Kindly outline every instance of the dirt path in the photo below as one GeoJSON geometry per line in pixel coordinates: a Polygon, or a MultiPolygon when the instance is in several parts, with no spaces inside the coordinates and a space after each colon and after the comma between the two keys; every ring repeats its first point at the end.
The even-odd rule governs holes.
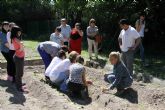
{"type": "Polygon", "coordinates": [[[11,83],[4,80],[5,75],[1,74],[0,75],[0,110],[82,110],[136,110],[165,110],[165,87],[155,84],[147,84],[136,82],[133,83],[132,89],[128,89],[122,97],[118,97],[114,95],[112,95],[116,92],[115,90],[107,92],[106,94],[101,92],[101,88],[109,85],[104,80],[103,76],[104,72],[101,70],[92,69],[87,68],[87,75],[88,79],[92,80],[94,84],[90,86],[89,87],[89,92],[92,99],[92,102],[88,101],[88,102],[80,100],[77,100],[70,98],[64,94],[59,92],[55,89],[53,89],[48,85],[41,81],[43,77],[42,73],[44,72],[44,67],[42,66],[36,66],[30,67],[30,66],[25,68],[25,72],[24,79],[27,84],[30,91],[30,93],[28,94],[24,94],[18,93],[14,87],[11,83]]]}

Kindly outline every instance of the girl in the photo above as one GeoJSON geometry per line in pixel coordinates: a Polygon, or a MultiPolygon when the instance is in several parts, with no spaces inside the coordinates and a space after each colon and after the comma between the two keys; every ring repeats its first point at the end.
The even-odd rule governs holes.
{"type": "Polygon", "coordinates": [[[58,64],[65,59],[66,59],[66,56],[65,51],[61,50],[58,52],[58,56],[54,57],[47,69],[46,68],[45,75],[46,79],[49,79],[49,75],[52,69],[58,64]]]}
{"type": "Polygon", "coordinates": [[[92,55],[93,49],[92,49],[94,45],[94,50],[96,59],[98,59],[98,43],[96,41],[96,35],[98,35],[99,31],[98,30],[98,26],[97,28],[95,19],[91,19],[89,22],[89,26],[87,28],[87,34],[88,48],[89,55],[90,59],[92,59],[92,55]]]}
{"type": "Polygon", "coordinates": [[[0,49],[2,54],[6,60],[7,62],[7,71],[8,77],[7,75],[7,80],[12,81],[13,81],[13,74],[14,74],[12,70],[11,72],[12,68],[12,65],[11,64],[12,58],[10,56],[9,49],[9,45],[7,39],[6,35],[7,37],[7,33],[9,29],[9,23],[6,21],[5,20],[2,24],[2,32],[0,32],[0,49]]]}
{"type": "Polygon", "coordinates": [[[133,80],[128,71],[128,70],[124,64],[120,59],[120,53],[118,52],[111,52],[109,56],[109,61],[110,61],[113,66],[114,64],[113,73],[108,75],[107,78],[108,82],[111,83],[112,83],[110,87],[106,89],[103,89],[103,92],[109,90],[109,89],[114,90],[112,89],[117,88],[117,92],[116,95],[121,95],[124,91],[124,89],[130,87],[132,84],[133,80]]]}
{"type": "Polygon", "coordinates": [[[84,63],[84,59],[79,55],[78,57],[77,55],[76,62],[76,63],[72,65],[71,65],[69,70],[70,72],[68,84],[68,88],[72,93],[74,95],[79,96],[83,95],[80,93],[84,90],[88,91],[86,90],[88,90],[87,87],[87,83],[85,73],[85,69],[83,65],[84,63]]]}
{"type": "Polygon", "coordinates": [[[22,79],[24,72],[24,60],[25,54],[23,44],[20,40],[21,34],[22,33],[20,27],[16,26],[14,26],[11,31],[11,40],[13,45],[15,49],[14,60],[16,68],[16,70],[15,81],[17,90],[21,92],[28,92],[28,91],[25,86],[25,85],[22,84],[22,79]]]}
{"type": "Polygon", "coordinates": [[[81,28],[81,24],[80,23],[76,23],[75,26],[75,27],[76,28],[72,29],[70,38],[69,43],[70,41],[69,45],[70,43],[70,51],[75,51],[79,53],[80,55],[81,53],[81,46],[83,34],[83,32],[81,28]]]}

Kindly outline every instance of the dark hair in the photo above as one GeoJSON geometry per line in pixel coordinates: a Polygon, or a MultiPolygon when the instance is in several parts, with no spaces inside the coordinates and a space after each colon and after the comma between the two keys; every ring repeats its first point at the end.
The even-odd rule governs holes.
{"type": "Polygon", "coordinates": [[[79,30],[81,30],[82,26],[81,28],[81,23],[77,23],[74,25],[79,27],[79,30]]]}
{"type": "Polygon", "coordinates": [[[76,63],[77,62],[81,64],[84,64],[84,58],[80,55],[78,55],[76,59],[76,63]]]}
{"type": "Polygon", "coordinates": [[[64,52],[68,52],[68,47],[64,45],[62,47],[61,45],[61,50],[66,51],[64,52]]]}
{"type": "Polygon", "coordinates": [[[121,19],[119,22],[119,24],[124,25],[125,24],[126,25],[130,25],[129,21],[126,19],[121,19]]]}
{"type": "MultiPolygon", "coordinates": [[[[22,31],[20,27],[18,26],[13,26],[11,30],[11,39],[17,38],[18,38],[18,35],[17,35],[19,31],[22,31]]],[[[12,41],[13,40],[11,40],[11,41],[12,41]]]]}
{"type": "Polygon", "coordinates": [[[5,21],[3,22],[1,27],[2,27],[2,32],[6,34],[8,31],[6,31],[3,27],[5,25],[9,25],[9,22],[7,21],[5,21]]]}
{"type": "Polygon", "coordinates": [[[58,57],[60,58],[65,57],[66,59],[66,56],[65,51],[61,50],[58,52],[58,57]]]}
{"type": "Polygon", "coordinates": [[[145,17],[146,14],[144,12],[140,12],[139,16],[141,16],[145,17]]]}
{"type": "Polygon", "coordinates": [[[56,27],[56,31],[61,32],[61,27],[56,27]]]}

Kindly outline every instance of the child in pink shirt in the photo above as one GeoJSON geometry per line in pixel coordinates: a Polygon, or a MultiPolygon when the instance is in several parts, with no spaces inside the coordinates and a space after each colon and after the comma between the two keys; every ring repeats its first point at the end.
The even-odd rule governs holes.
{"type": "Polygon", "coordinates": [[[11,38],[13,45],[15,49],[14,61],[16,66],[16,72],[15,81],[17,90],[21,92],[28,92],[28,91],[25,86],[26,85],[22,83],[22,79],[24,72],[24,57],[25,55],[23,43],[20,41],[21,32],[22,34],[20,27],[16,26],[14,26],[11,31],[11,38]]]}

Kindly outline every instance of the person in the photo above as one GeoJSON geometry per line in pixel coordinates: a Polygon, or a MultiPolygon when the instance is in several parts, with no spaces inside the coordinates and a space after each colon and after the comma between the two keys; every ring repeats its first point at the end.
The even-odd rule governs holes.
{"type": "MultiPolygon", "coordinates": [[[[145,14],[141,13],[140,15],[140,19],[137,20],[135,24],[136,29],[139,34],[140,34],[141,39],[142,41],[144,37],[145,27],[145,14]]],[[[143,66],[147,66],[147,63],[146,65],[145,61],[144,48],[142,42],[139,44],[140,54],[140,55],[143,66]]]]}
{"type": "Polygon", "coordinates": [[[12,67],[11,62],[13,61],[11,57],[10,58],[9,47],[9,43],[7,41],[7,36],[6,38],[7,34],[7,33],[9,29],[9,22],[5,21],[2,23],[2,31],[0,33],[0,49],[2,54],[6,60],[7,62],[7,73],[8,77],[7,75],[7,80],[12,81],[13,81],[13,76],[14,74],[12,70],[11,72],[12,68],[11,70],[12,67]]]}
{"type": "Polygon", "coordinates": [[[11,42],[13,45],[15,49],[14,60],[16,68],[15,82],[17,90],[21,92],[28,92],[28,91],[25,86],[26,85],[22,83],[22,79],[24,72],[24,59],[25,55],[23,43],[20,39],[22,33],[21,28],[17,26],[13,26],[11,30],[11,41],[13,42],[11,42]]]}
{"type": "Polygon", "coordinates": [[[37,49],[40,55],[41,56],[45,66],[45,71],[49,65],[54,57],[58,55],[59,50],[62,49],[67,51],[67,47],[63,46],[62,47],[58,44],[54,42],[50,41],[44,41],[46,42],[42,42],[39,44],[37,49]]]}
{"type": "Polygon", "coordinates": [[[65,51],[61,50],[58,52],[58,56],[54,57],[47,69],[46,68],[45,75],[47,79],[49,79],[49,75],[52,69],[58,64],[65,59],[66,59],[66,56],[65,51]]]}
{"type": "Polygon", "coordinates": [[[70,49],[68,50],[72,51],[75,51],[79,53],[80,55],[81,53],[81,46],[82,42],[83,32],[81,28],[81,24],[80,23],[76,23],[75,26],[75,27],[76,28],[72,29],[70,38],[69,42],[70,46],[69,44],[70,49]]]}
{"type": "Polygon", "coordinates": [[[94,40],[96,40],[96,35],[97,35],[99,31],[98,30],[98,26],[97,28],[95,19],[91,19],[89,22],[89,26],[87,28],[87,36],[88,46],[89,58],[92,59],[93,46],[94,46],[94,50],[96,59],[98,59],[98,43],[94,40]]]}
{"type": "Polygon", "coordinates": [[[111,52],[109,56],[109,60],[112,65],[114,65],[113,69],[113,73],[109,74],[108,73],[107,79],[110,84],[111,82],[111,86],[108,88],[103,89],[103,93],[104,92],[108,90],[113,90],[115,87],[117,90],[116,96],[117,95],[121,95],[124,91],[124,89],[130,87],[132,85],[133,81],[132,76],[131,77],[130,73],[125,65],[121,60],[120,57],[120,53],[118,52],[111,52]]]}
{"type": "Polygon", "coordinates": [[[139,34],[134,28],[130,26],[128,20],[126,19],[121,19],[119,23],[121,28],[123,29],[121,31],[118,39],[120,48],[122,53],[121,56],[122,59],[124,63],[128,69],[131,75],[133,75],[133,67],[134,57],[134,53],[136,49],[139,45],[141,43],[141,39],[139,34]]]}
{"type": "Polygon", "coordinates": [[[64,42],[63,44],[63,37],[61,33],[61,28],[60,27],[56,27],[55,32],[51,34],[50,39],[50,41],[52,41],[60,45],[61,46],[63,46],[64,42]]]}
{"type": "Polygon", "coordinates": [[[12,23],[9,23],[9,31],[7,33],[7,39],[9,46],[9,52],[11,59],[10,57],[11,61],[10,59],[10,64],[8,65],[11,65],[11,70],[12,76],[11,76],[13,80],[14,83],[15,79],[15,73],[16,69],[15,71],[15,65],[13,57],[14,57],[15,51],[14,47],[11,40],[11,30],[13,26],[17,26],[16,25],[14,22],[10,22],[12,23]]]}
{"type": "Polygon", "coordinates": [[[61,27],[60,25],[62,36],[63,34],[64,41],[64,45],[69,46],[69,41],[71,30],[71,29],[70,25],[67,24],[67,20],[64,18],[62,19],[61,20],[61,27]]]}
{"type": "Polygon", "coordinates": [[[69,58],[64,60],[54,67],[51,72],[50,71],[49,77],[52,83],[58,86],[60,86],[65,79],[68,79],[69,75],[69,69],[70,65],[71,65],[76,62],[76,58],[78,54],[77,52],[73,51],[69,54],[69,58]]]}
{"type": "Polygon", "coordinates": [[[75,96],[79,96],[82,97],[82,96],[81,92],[85,90],[89,90],[87,88],[87,83],[85,74],[86,72],[84,65],[83,67],[84,61],[84,60],[79,54],[76,59],[76,63],[70,66],[69,71],[70,72],[68,82],[68,88],[71,93],[75,96]]]}

